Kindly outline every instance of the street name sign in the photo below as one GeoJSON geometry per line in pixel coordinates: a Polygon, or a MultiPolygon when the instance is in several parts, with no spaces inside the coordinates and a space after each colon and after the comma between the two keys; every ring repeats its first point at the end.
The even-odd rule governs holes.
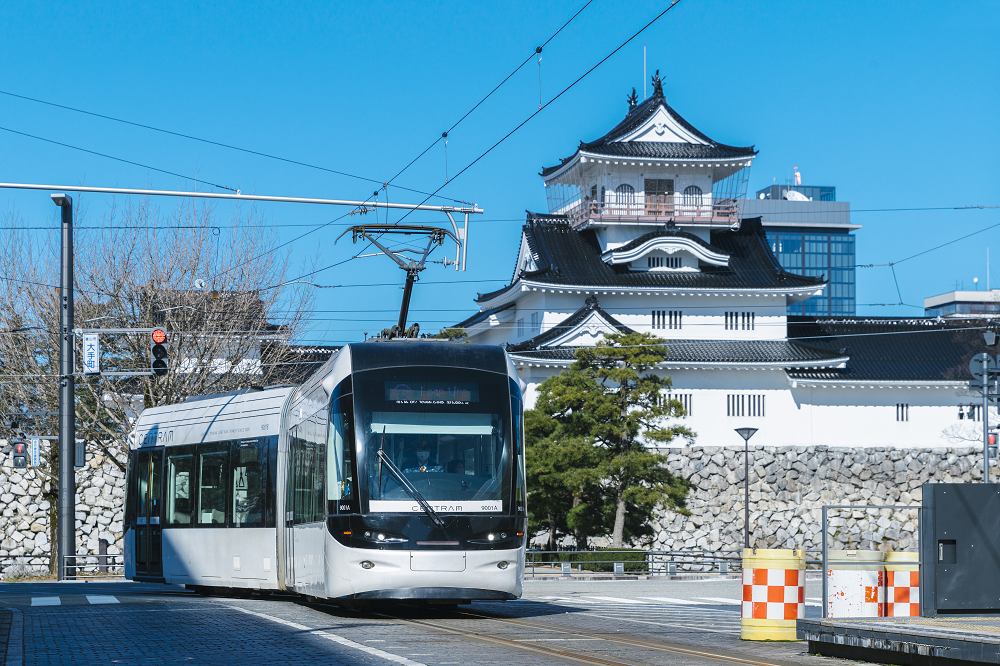
{"type": "Polygon", "coordinates": [[[99,334],[90,333],[86,333],[82,335],[83,341],[83,356],[84,374],[100,374],[100,349],[99,334]]]}

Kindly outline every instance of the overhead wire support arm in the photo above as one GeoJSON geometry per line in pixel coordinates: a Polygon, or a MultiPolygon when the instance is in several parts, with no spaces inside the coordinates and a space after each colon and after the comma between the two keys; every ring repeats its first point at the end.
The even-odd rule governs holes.
{"type": "Polygon", "coordinates": [[[13,189],[63,191],[150,196],[169,196],[189,198],[208,198],[213,199],[332,205],[371,208],[383,208],[431,211],[451,213],[480,214],[485,211],[474,204],[470,207],[466,206],[441,206],[433,205],[333,199],[242,194],[238,190],[236,194],[202,192],[100,187],[19,183],[0,183],[0,188],[13,189]]]}
{"type": "Polygon", "coordinates": [[[446,229],[421,225],[402,225],[372,224],[354,226],[345,231],[336,239],[335,243],[350,231],[354,244],[360,239],[366,240],[377,247],[384,254],[392,259],[407,274],[398,322],[393,336],[415,337],[419,329],[417,325],[412,336],[407,332],[406,325],[413,284],[421,271],[425,270],[427,257],[435,247],[442,245],[446,238],[451,238],[461,247],[461,243],[456,235],[446,229]],[[380,242],[379,238],[385,234],[402,235],[421,235],[427,237],[427,246],[423,249],[421,258],[416,261],[405,256],[402,252],[416,252],[411,249],[392,250],[380,242]]]}

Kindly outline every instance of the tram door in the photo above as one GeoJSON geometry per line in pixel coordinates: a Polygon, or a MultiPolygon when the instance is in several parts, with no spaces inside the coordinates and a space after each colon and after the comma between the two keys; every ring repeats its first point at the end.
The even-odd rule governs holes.
{"type": "Polygon", "coordinates": [[[136,477],[137,490],[135,558],[136,562],[136,574],[142,576],[162,576],[162,526],[161,477],[163,450],[138,450],[137,455],[136,477]]]}
{"type": "Polygon", "coordinates": [[[288,459],[286,479],[286,489],[284,531],[284,578],[287,589],[294,589],[295,584],[294,557],[294,528],[295,518],[294,514],[295,468],[295,459],[293,453],[295,449],[294,443],[298,433],[298,426],[291,428],[288,449],[288,459]]]}

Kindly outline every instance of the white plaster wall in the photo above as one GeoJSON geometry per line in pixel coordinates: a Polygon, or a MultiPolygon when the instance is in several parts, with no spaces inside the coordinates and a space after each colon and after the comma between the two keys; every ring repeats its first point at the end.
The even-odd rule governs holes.
{"type": "MultiPolygon", "coordinates": [[[[982,422],[957,419],[957,405],[970,403],[966,392],[944,388],[905,388],[851,389],[791,388],[784,370],[675,370],[663,373],[672,377],[674,393],[692,395],[692,414],[680,420],[697,433],[696,444],[700,446],[733,446],[742,441],[733,430],[746,426],[758,428],[752,443],[762,446],[802,446],[924,448],[981,445],[982,422]],[[764,395],[764,416],[727,416],[727,398],[729,394],[764,395]],[[896,421],[896,403],[908,403],[909,421],[896,421]]],[[[562,367],[540,368],[519,368],[518,373],[527,382],[526,409],[534,406],[538,386],[547,376],[561,371],[562,367]]],[[[679,439],[675,445],[686,444],[679,439]]]]}

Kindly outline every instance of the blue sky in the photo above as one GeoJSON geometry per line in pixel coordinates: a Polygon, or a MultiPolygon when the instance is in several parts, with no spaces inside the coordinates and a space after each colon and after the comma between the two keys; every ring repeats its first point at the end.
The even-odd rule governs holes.
{"type": "MultiPolygon", "coordinates": [[[[473,298],[510,280],[524,211],[546,209],[538,170],[572,153],[578,142],[599,137],[623,117],[632,85],[642,91],[642,45],[647,45],[649,73],[659,68],[668,102],[686,119],[718,142],[757,146],[750,191],[784,179],[798,165],[806,184],[833,185],[854,210],[1000,205],[995,158],[1000,149],[997,34],[1000,21],[995,2],[680,2],[675,8],[441,192],[477,204],[487,211],[472,226],[467,273],[431,265],[414,291],[411,320],[432,331],[474,312],[473,298]]],[[[434,141],[585,3],[575,2],[449,3],[186,3],[179,7],[152,3],[60,3],[4,5],[0,89],[386,181],[434,141]]],[[[163,135],[0,95],[0,127],[52,139],[248,192],[364,200],[376,187],[371,183],[163,135]]],[[[0,131],[0,181],[191,190],[194,182],[0,131]]],[[[543,52],[540,93],[546,102],[666,7],[666,2],[594,0],[543,52]]],[[[1000,222],[1000,209],[856,213],[859,264],[888,263],[1000,222]]],[[[985,280],[986,246],[994,247],[992,285],[1000,287],[999,227],[896,266],[902,302],[920,306],[924,297],[985,280]]],[[[539,67],[533,60],[448,136],[447,163],[452,176],[539,107],[539,67]]],[[[355,340],[394,322],[401,294],[397,287],[320,289],[308,341],[332,343],[355,340]]],[[[858,269],[858,315],[922,315],[920,308],[863,305],[899,301],[889,268],[858,269]]],[[[403,273],[384,257],[354,260],[314,277],[319,284],[402,283],[403,273]]],[[[332,242],[343,227],[327,227],[290,246],[294,267],[331,264],[351,256],[352,245],[332,242]]],[[[0,206],[32,223],[54,226],[57,212],[43,192],[1,191],[0,206]]],[[[445,153],[440,142],[394,183],[429,193],[445,181],[445,153]]],[[[322,224],[345,211],[312,206],[266,205],[261,210],[274,225],[322,224]]],[[[84,209],[93,221],[104,212],[108,199],[90,195],[84,209]]],[[[423,197],[389,186],[391,199],[417,203],[423,197]]],[[[444,219],[423,213],[407,220],[432,222],[444,219]]],[[[305,231],[279,228],[283,240],[305,231]]]]}

